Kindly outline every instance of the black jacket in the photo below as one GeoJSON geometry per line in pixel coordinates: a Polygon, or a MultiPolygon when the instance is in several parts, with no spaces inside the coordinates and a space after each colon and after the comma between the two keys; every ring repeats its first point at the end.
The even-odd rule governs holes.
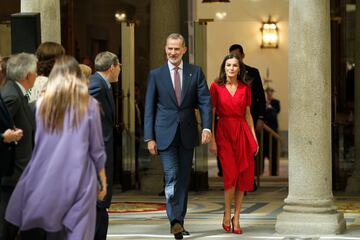
{"type": "Polygon", "coordinates": [[[250,82],[252,98],[251,113],[254,121],[254,125],[256,125],[256,123],[259,118],[262,119],[265,117],[265,107],[266,109],[265,95],[263,87],[262,82],[258,69],[247,65],[245,65],[246,70],[248,75],[252,77],[253,79],[251,83],[250,82]]]}
{"type": "MultiPolygon", "coordinates": [[[[5,143],[1,137],[0,142],[0,153],[1,157],[0,164],[0,177],[11,174],[13,167],[14,160],[15,154],[15,144],[13,143],[5,143]]],[[[0,94],[0,133],[3,134],[7,129],[11,129],[15,126],[14,125],[13,121],[0,94]]]]}

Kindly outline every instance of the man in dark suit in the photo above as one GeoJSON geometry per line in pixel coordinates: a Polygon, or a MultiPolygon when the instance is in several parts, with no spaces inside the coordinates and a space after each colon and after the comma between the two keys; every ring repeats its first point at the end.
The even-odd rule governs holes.
{"type": "MultiPolygon", "coordinates": [[[[13,168],[12,166],[14,162],[15,152],[15,143],[21,139],[23,134],[21,129],[17,129],[14,124],[13,120],[4,102],[0,92],[0,153],[1,157],[0,168],[0,180],[2,176],[11,174],[13,168]]],[[[6,69],[6,61],[9,59],[7,58],[0,58],[0,88],[5,83],[6,69]]]]}
{"type": "Polygon", "coordinates": [[[114,156],[114,136],[113,134],[115,122],[115,107],[111,84],[113,82],[117,82],[121,67],[118,57],[110,52],[106,51],[98,53],[95,59],[95,73],[90,76],[89,89],[89,93],[98,100],[101,106],[101,118],[103,135],[107,158],[105,167],[107,179],[107,194],[104,200],[97,203],[97,213],[95,235],[95,240],[106,240],[109,218],[107,210],[110,207],[112,195],[114,156]]]}
{"type": "MultiPolygon", "coordinates": [[[[245,67],[247,72],[250,77],[251,75],[251,79],[249,83],[251,87],[252,99],[251,112],[256,130],[260,130],[262,129],[264,124],[265,108],[265,97],[264,90],[261,78],[258,69],[245,64],[245,67]]],[[[233,44],[229,49],[229,53],[239,55],[242,60],[243,61],[245,57],[245,54],[241,45],[237,44],[233,44]]]]}
{"type": "MultiPolygon", "coordinates": [[[[266,103],[265,122],[270,128],[276,132],[278,132],[278,121],[277,116],[280,111],[280,101],[274,98],[273,97],[274,88],[268,87],[265,89],[266,95],[266,103]]],[[[277,143],[276,139],[273,139],[272,144],[272,160],[271,173],[269,173],[273,176],[277,176],[278,175],[278,171],[277,170],[278,166],[277,164],[278,162],[277,143]]],[[[264,157],[270,157],[269,154],[270,150],[269,147],[269,133],[268,135],[266,131],[264,131],[264,157]]]]}
{"type": "Polygon", "coordinates": [[[23,137],[18,143],[15,148],[15,154],[13,168],[8,176],[2,176],[0,184],[0,194],[1,198],[0,203],[0,228],[4,227],[4,216],[7,204],[19,178],[25,168],[31,157],[33,145],[33,134],[35,127],[34,117],[25,94],[33,85],[37,75],[37,59],[33,54],[22,53],[11,56],[7,63],[6,76],[7,80],[5,84],[1,89],[1,95],[13,121],[15,126],[23,131],[23,137]]]}
{"type": "MultiPolygon", "coordinates": [[[[246,74],[248,83],[251,87],[252,101],[251,110],[251,114],[253,118],[255,128],[257,132],[261,131],[264,125],[265,107],[265,96],[261,78],[258,69],[245,64],[245,68],[248,74],[246,74]]],[[[233,44],[229,49],[229,53],[239,55],[242,61],[245,59],[245,54],[241,45],[237,44],[233,44]]],[[[257,188],[256,184],[254,181],[254,192],[257,188]]],[[[260,164],[257,161],[256,164],[260,164]]],[[[257,165],[255,169],[258,169],[257,165]]]]}
{"type": "Polygon", "coordinates": [[[182,239],[184,234],[190,234],[184,228],[184,220],[187,208],[188,188],[191,170],[194,147],[199,144],[197,124],[195,113],[195,108],[199,108],[202,122],[202,143],[209,143],[211,136],[211,114],[212,110],[210,94],[205,77],[200,67],[183,62],[182,57],[186,51],[184,38],[180,34],[174,33],[168,36],[166,40],[165,50],[168,61],[167,63],[151,71],[148,77],[145,107],[144,126],[144,139],[147,143],[149,152],[154,155],[159,154],[162,163],[165,179],[166,210],[171,226],[170,230],[176,239],[182,239]]]}

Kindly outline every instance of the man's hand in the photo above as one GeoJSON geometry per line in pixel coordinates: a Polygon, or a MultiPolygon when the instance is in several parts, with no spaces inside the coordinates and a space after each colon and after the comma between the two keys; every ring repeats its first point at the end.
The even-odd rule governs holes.
{"type": "Polygon", "coordinates": [[[212,134],[210,134],[212,133],[206,130],[203,130],[202,133],[202,138],[201,142],[202,144],[206,144],[210,142],[212,134]]]}
{"type": "Polygon", "coordinates": [[[97,194],[97,198],[99,201],[103,201],[107,193],[107,189],[105,185],[104,187],[101,187],[103,188],[99,190],[98,188],[97,194]]]}
{"type": "Polygon", "coordinates": [[[263,129],[264,125],[264,121],[262,119],[258,119],[256,123],[256,130],[259,131],[263,129]]]}
{"type": "Polygon", "coordinates": [[[158,154],[156,141],[155,140],[151,140],[147,142],[147,145],[148,151],[151,153],[149,154],[156,155],[158,154]]]}

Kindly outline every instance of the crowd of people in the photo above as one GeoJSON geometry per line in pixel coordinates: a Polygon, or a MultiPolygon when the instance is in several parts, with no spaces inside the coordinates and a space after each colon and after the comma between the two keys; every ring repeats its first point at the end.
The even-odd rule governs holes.
{"type": "MultiPolygon", "coordinates": [[[[0,239],[87,239],[106,240],[109,219],[108,212],[111,203],[113,182],[115,106],[111,83],[117,82],[121,69],[120,61],[116,55],[107,51],[98,53],[94,61],[94,74],[88,66],[79,63],[72,57],[65,54],[65,50],[59,43],[43,42],[34,54],[22,53],[0,58],[0,149],[1,153],[0,206],[0,239]]],[[[244,49],[238,44],[232,45],[220,66],[219,75],[209,88],[201,67],[182,61],[187,50],[183,36],[174,32],[167,37],[165,44],[166,63],[150,72],[148,76],[143,119],[139,119],[144,127],[144,138],[150,154],[159,155],[164,171],[164,189],[166,200],[166,210],[171,232],[177,240],[191,233],[185,229],[188,193],[194,149],[199,143],[209,144],[209,151],[219,157],[224,183],[224,211],[222,225],[224,231],[242,235],[240,224],[240,211],[245,192],[254,190],[254,156],[260,151],[255,130],[262,127],[266,111],[264,92],[258,70],[243,63],[244,49]],[[202,131],[199,137],[195,109],[200,110],[202,131]]]]}

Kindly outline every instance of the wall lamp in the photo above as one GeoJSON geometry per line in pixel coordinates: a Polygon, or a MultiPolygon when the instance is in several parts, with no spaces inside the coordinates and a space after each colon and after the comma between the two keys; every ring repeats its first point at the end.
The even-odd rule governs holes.
{"type": "Polygon", "coordinates": [[[125,12],[121,11],[119,11],[119,10],[115,12],[114,16],[116,21],[119,22],[125,22],[127,20],[127,16],[125,12]]]}
{"type": "Polygon", "coordinates": [[[279,46],[279,30],[276,22],[275,22],[271,20],[271,16],[269,16],[268,21],[262,23],[261,31],[262,35],[262,39],[261,48],[278,48],[279,46]]]}
{"type": "Polygon", "coordinates": [[[230,3],[230,0],[203,0],[202,3],[230,3]]]}

